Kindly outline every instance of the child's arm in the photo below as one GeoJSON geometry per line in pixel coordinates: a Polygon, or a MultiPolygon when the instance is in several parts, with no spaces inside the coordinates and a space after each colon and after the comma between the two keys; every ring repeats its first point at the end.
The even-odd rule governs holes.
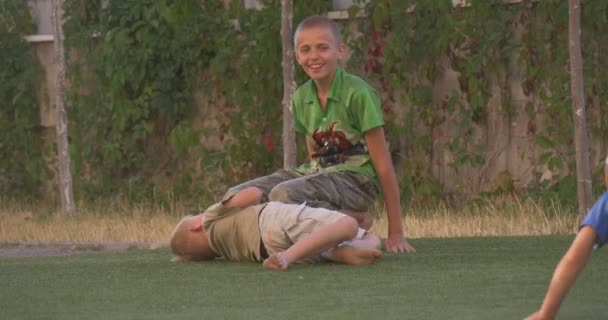
{"type": "Polygon", "coordinates": [[[261,200],[263,194],[261,190],[255,187],[248,187],[238,192],[233,196],[224,202],[223,205],[227,208],[246,207],[254,205],[259,204],[261,200]]]}
{"type": "Polygon", "coordinates": [[[357,222],[353,217],[345,216],[331,224],[325,225],[315,230],[311,233],[296,242],[286,250],[272,255],[264,261],[263,266],[268,269],[283,271],[287,269],[290,264],[304,258],[325,252],[341,243],[352,239],[356,237],[359,228],[357,222]]]}
{"type": "Polygon", "coordinates": [[[399,194],[399,189],[394,169],[386,141],[383,127],[378,127],[370,130],[365,133],[365,137],[370,155],[375,169],[378,175],[387,212],[388,226],[388,236],[385,245],[385,249],[390,252],[415,252],[415,250],[404,237],[401,220],[401,210],[399,194]]]}
{"type": "Polygon", "coordinates": [[[554,273],[542,305],[538,311],[526,318],[526,320],[536,320],[553,319],[556,315],[563,299],[575,281],[578,275],[585,266],[592,252],[593,247],[596,242],[597,232],[591,227],[585,226],[579,232],[571,246],[558,265],[554,273]]]}
{"type": "Polygon", "coordinates": [[[309,161],[313,161],[313,156],[311,156],[315,153],[315,149],[314,142],[313,142],[307,138],[305,139],[306,143],[307,150],[309,161]]]}

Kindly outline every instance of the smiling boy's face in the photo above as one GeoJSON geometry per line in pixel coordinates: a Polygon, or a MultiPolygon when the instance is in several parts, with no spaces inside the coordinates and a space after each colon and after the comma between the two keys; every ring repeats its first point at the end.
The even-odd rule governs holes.
{"type": "Polygon", "coordinates": [[[303,69],[306,74],[317,83],[330,84],[332,80],[338,65],[338,61],[344,58],[345,51],[345,47],[334,35],[328,28],[321,26],[312,26],[314,27],[303,28],[297,31],[295,38],[295,54],[297,62],[303,69]]]}

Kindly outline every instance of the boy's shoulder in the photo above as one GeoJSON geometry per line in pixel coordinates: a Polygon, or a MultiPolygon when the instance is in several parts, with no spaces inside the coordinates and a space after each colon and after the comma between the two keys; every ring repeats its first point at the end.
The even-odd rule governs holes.
{"type": "Polygon", "coordinates": [[[379,93],[369,83],[359,76],[343,71],[341,73],[339,85],[329,94],[340,100],[347,101],[358,100],[356,101],[366,100],[371,97],[372,101],[379,99],[379,93]]]}
{"type": "Polygon", "coordinates": [[[315,91],[313,87],[314,83],[312,79],[308,80],[298,87],[296,89],[294,93],[293,99],[296,100],[304,99],[310,95],[314,95],[315,91]]]}
{"type": "MultiPolygon", "coordinates": [[[[350,94],[363,91],[371,91],[377,93],[377,91],[366,81],[362,78],[354,74],[349,73],[343,69],[338,68],[333,82],[331,91],[337,94],[350,94]]],[[[316,91],[314,87],[314,83],[311,78],[297,88],[293,98],[295,101],[310,100],[314,99],[316,95],[316,91]]]]}
{"type": "Polygon", "coordinates": [[[367,81],[360,77],[354,74],[348,72],[344,70],[340,69],[341,73],[342,87],[342,89],[351,89],[355,90],[360,89],[370,89],[375,91],[375,90],[367,81]]]}

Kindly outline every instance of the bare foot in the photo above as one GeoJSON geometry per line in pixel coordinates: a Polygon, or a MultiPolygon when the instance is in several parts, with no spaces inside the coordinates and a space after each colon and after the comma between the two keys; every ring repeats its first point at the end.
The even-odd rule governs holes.
{"type": "Polygon", "coordinates": [[[285,258],[278,253],[274,253],[276,254],[272,254],[269,258],[265,259],[263,263],[263,267],[266,269],[280,271],[286,271],[288,268],[289,263],[288,262],[285,258]]]}
{"type": "Polygon", "coordinates": [[[374,249],[359,248],[347,246],[341,246],[332,250],[327,253],[327,257],[331,260],[347,264],[354,265],[361,265],[374,264],[382,257],[382,253],[380,250],[374,249]]]}

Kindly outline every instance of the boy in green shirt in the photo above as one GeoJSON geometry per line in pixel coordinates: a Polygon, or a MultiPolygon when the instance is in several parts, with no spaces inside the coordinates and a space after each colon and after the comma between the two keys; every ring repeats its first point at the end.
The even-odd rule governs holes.
{"type": "Polygon", "coordinates": [[[325,17],[313,16],[302,21],[296,30],[294,37],[296,60],[311,79],[300,87],[294,95],[292,110],[296,132],[305,135],[310,161],[293,170],[281,170],[273,174],[255,179],[229,189],[224,198],[225,200],[246,187],[256,187],[263,191],[263,200],[279,201],[286,203],[305,203],[313,207],[319,207],[346,212],[356,218],[362,227],[369,228],[372,222],[371,217],[367,212],[381,190],[385,203],[388,221],[388,236],[384,248],[390,252],[416,252],[404,237],[401,220],[401,208],[398,185],[383,128],[384,124],[379,94],[363,80],[339,68],[338,61],[344,58],[346,49],[337,26],[333,21],[325,17]]]}

